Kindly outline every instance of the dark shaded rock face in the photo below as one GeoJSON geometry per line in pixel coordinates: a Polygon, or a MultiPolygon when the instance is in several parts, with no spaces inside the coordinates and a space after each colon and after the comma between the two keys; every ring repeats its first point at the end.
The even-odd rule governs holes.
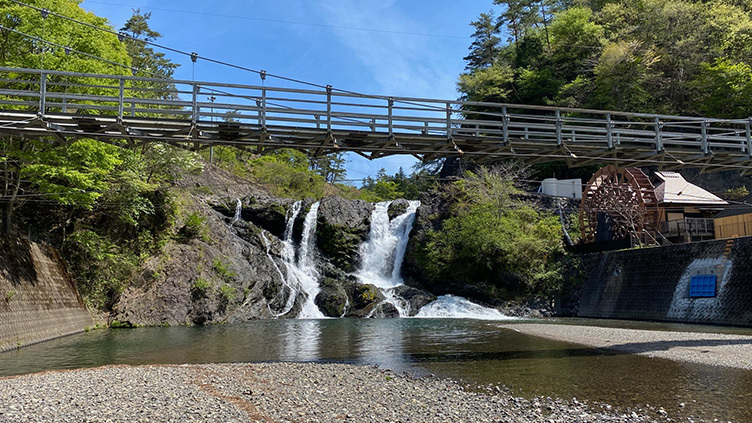
{"type": "Polygon", "coordinates": [[[396,217],[405,213],[409,206],[409,202],[404,199],[398,199],[390,203],[388,210],[388,215],[390,220],[392,220],[396,217]]]}
{"type": "Polygon", "coordinates": [[[333,264],[347,272],[354,271],[359,260],[359,246],[367,237],[370,230],[370,218],[374,205],[361,200],[349,201],[337,196],[331,196],[321,200],[318,214],[317,243],[320,250],[333,264]]]}
{"type": "MultiPolygon", "coordinates": [[[[242,206],[241,217],[244,221],[249,222],[268,231],[276,236],[281,238],[285,231],[287,211],[293,201],[271,197],[262,197],[250,196],[245,198],[241,199],[242,206]]],[[[229,218],[234,217],[236,204],[236,200],[228,199],[220,203],[216,203],[210,204],[214,209],[229,218]]]]}
{"type": "Polygon", "coordinates": [[[394,293],[403,299],[407,302],[408,314],[413,317],[418,312],[420,308],[437,299],[437,297],[429,292],[405,285],[395,288],[394,293]]]}

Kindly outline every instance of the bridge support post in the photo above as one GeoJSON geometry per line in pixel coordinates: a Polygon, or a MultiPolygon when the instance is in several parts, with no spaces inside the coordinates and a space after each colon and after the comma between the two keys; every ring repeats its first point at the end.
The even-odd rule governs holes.
{"type": "Polygon", "coordinates": [[[510,119],[507,108],[505,105],[504,107],[502,107],[502,118],[503,140],[503,144],[508,146],[509,142],[509,127],[508,129],[510,119]]]}
{"type": "Polygon", "coordinates": [[[658,117],[655,117],[654,122],[655,142],[655,146],[656,152],[661,152],[664,148],[663,149],[662,128],[663,124],[658,117]]]}
{"type": "Polygon", "coordinates": [[[40,96],[39,105],[38,116],[43,117],[46,112],[46,100],[47,78],[47,73],[42,72],[40,76],[40,96]]]}
{"type": "Polygon", "coordinates": [[[393,124],[393,114],[394,98],[389,96],[388,101],[388,133],[389,139],[390,141],[394,139],[393,124]]]}
{"type": "Polygon", "coordinates": [[[119,91],[118,114],[118,121],[122,123],[124,111],[124,94],[125,82],[123,78],[119,78],[119,91]]]}
{"type": "Polygon", "coordinates": [[[613,131],[614,123],[611,118],[611,114],[607,112],[606,117],[606,127],[607,141],[608,149],[611,150],[614,148],[613,135],[613,131]]]}
{"type": "Polygon", "coordinates": [[[198,94],[200,87],[198,84],[194,84],[192,92],[192,124],[196,126],[199,116],[199,111],[197,97],[198,99],[198,94]]]}
{"type": "Polygon", "coordinates": [[[327,100],[327,133],[330,138],[332,137],[332,94],[333,88],[330,84],[326,86],[327,100]]]}
{"type": "Polygon", "coordinates": [[[452,110],[450,102],[446,102],[446,132],[447,140],[449,141],[453,141],[452,133],[451,128],[452,110]]]}

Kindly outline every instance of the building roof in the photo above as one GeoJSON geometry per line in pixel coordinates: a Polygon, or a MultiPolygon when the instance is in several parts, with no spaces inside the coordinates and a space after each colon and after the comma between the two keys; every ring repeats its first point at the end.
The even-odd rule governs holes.
{"type": "Polygon", "coordinates": [[[752,214],[752,205],[748,204],[733,204],[714,216],[714,218],[720,218],[729,217],[748,214],[752,214]]]}
{"type": "Polygon", "coordinates": [[[677,172],[665,171],[659,171],[654,174],[662,181],[655,189],[655,193],[659,204],[677,204],[707,206],[716,206],[729,204],[727,202],[707,191],[685,180],[683,176],[677,172]]]}

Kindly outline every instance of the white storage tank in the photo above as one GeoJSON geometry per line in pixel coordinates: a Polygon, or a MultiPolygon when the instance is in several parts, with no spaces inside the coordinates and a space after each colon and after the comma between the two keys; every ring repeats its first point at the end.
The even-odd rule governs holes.
{"type": "Polygon", "coordinates": [[[546,195],[558,197],[563,197],[575,199],[582,199],[582,181],[579,179],[575,179],[559,180],[555,178],[548,178],[542,181],[541,192],[546,195]]]}

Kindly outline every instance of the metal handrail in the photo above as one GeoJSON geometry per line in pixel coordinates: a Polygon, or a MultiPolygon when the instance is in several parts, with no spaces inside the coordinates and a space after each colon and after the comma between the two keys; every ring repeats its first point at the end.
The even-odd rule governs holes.
{"type": "Polygon", "coordinates": [[[109,142],[161,140],[176,144],[191,142],[200,148],[217,142],[278,147],[313,148],[325,153],[339,148],[377,156],[389,154],[414,154],[425,158],[464,153],[484,157],[522,157],[534,160],[557,158],[573,162],[614,161],[675,166],[695,165],[711,169],[729,167],[747,170],[752,156],[751,119],[721,119],[544,106],[369,95],[333,90],[301,89],[203,81],[169,80],[143,77],[0,67],[0,132],[35,137],[55,136],[61,138],[92,136],[109,142]],[[227,129],[219,136],[217,116],[235,121],[239,127],[235,138],[228,140],[227,129]],[[102,127],[97,131],[84,130],[79,121],[84,118],[96,120],[102,127]],[[213,101],[204,100],[210,94],[213,101]]]}

